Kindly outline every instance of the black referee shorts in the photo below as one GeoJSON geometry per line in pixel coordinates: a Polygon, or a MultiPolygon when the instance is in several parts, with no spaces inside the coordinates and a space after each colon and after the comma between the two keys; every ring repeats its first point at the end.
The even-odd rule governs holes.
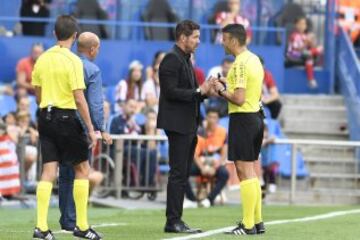
{"type": "Polygon", "coordinates": [[[242,161],[253,161],[258,160],[261,148],[263,137],[264,125],[263,118],[261,113],[231,113],[229,121],[229,129],[228,133],[229,137],[228,142],[228,160],[233,161],[241,160],[242,161]]]}
{"type": "Polygon", "coordinates": [[[52,108],[50,116],[50,120],[48,114],[45,109],[40,110],[38,121],[39,127],[39,134],[42,158],[43,163],[46,163],[56,161],[67,164],[76,165],[84,161],[88,160],[88,150],[89,142],[82,126],[76,114],[76,110],[68,109],[64,109],[52,108]]]}

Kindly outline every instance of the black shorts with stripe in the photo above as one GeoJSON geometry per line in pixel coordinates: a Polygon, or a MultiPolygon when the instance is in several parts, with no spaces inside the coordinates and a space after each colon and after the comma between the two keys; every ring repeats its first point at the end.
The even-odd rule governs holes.
{"type": "Polygon", "coordinates": [[[229,120],[229,126],[228,153],[228,160],[233,161],[241,160],[242,161],[254,161],[258,159],[260,152],[263,138],[264,124],[262,115],[259,111],[255,113],[231,113],[229,120]]]}
{"type": "Polygon", "coordinates": [[[45,163],[56,161],[66,164],[72,165],[76,165],[84,161],[88,160],[88,148],[89,144],[87,137],[78,117],[75,110],[69,109],[64,109],[52,108],[50,115],[50,120],[46,109],[40,110],[38,121],[39,127],[39,134],[42,158],[42,162],[45,163]]]}

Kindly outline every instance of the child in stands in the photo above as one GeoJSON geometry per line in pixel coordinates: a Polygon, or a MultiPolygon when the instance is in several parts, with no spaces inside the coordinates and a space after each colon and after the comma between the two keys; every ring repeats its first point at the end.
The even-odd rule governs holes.
{"type": "Polygon", "coordinates": [[[305,68],[309,86],[311,88],[317,88],[317,83],[314,77],[314,63],[316,59],[321,55],[323,50],[322,46],[316,46],[313,35],[306,32],[307,30],[307,23],[305,17],[301,17],[295,20],[295,29],[291,34],[288,41],[288,46],[286,55],[288,63],[292,66],[301,65],[305,65],[305,68]]]}

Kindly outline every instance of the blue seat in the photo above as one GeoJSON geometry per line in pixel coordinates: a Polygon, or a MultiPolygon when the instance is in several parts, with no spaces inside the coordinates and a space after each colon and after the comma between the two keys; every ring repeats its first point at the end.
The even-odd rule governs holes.
{"type": "Polygon", "coordinates": [[[226,129],[228,129],[229,121],[229,117],[228,116],[221,118],[219,121],[219,125],[225,128],[226,129]]]}
{"type": "MultiPolygon", "coordinates": [[[[291,177],[291,157],[292,159],[291,150],[291,144],[275,144],[268,147],[266,159],[266,164],[277,163],[279,166],[279,172],[281,176],[286,177],[291,177]]],[[[266,123],[268,127],[269,136],[274,136],[281,139],[286,139],[286,137],[283,133],[280,125],[278,121],[273,119],[266,119],[266,123]]],[[[301,178],[308,176],[308,172],[305,165],[305,162],[301,153],[296,151],[297,163],[297,177],[301,178]]]]}
{"type": "Polygon", "coordinates": [[[135,122],[140,126],[145,125],[146,121],[147,120],[145,115],[141,113],[136,113],[134,117],[135,117],[135,122]]]}
{"type": "Polygon", "coordinates": [[[0,95],[0,116],[4,116],[6,115],[10,112],[15,112],[17,108],[17,105],[15,100],[14,97],[6,95],[0,95]]]}
{"type": "Polygon", "coordinates": [[[36,112],[38,108],[38,106],[36,102],[36,97],[34,96],[29,96],[30,104],[30,111],[31,119],[34,123],[36,120],[36,112]]]}
{"type": "Polygon", "coordinates": [[[116,100],[115,99],[116,90],[116,86],[109,86],[107,87],[106,88],[105,93],[105,97],[108,102],[112,105],[115,104],[116,100]]]}

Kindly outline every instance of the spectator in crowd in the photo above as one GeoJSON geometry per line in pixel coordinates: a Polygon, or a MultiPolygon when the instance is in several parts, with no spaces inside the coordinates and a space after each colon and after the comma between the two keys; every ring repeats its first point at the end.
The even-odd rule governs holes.
{"type": "Polygon", "coordinates": [[[306,19],[303,15],[295,20],[295,28],[291,34],[288,40],[288,46],[286,55],[287,61],[287,66],[305,65],[305,67],[309,88],[316,88],[317,84],[316,80],[314,76],[314,63],[317,59],[322,53],[322,46],[315,46],[314,39],[310,34],[306,32],[307,28],[307,23],[306,19]]]}
{"type": "Polygon", "coordinates": [[[9,84],[4,84],[0,85],[0,95],[3,95],[14,96],[15,94],[13,87],[9,84]]]}
{"type": "Polygon", "coordinates": [[[141,101],[141,94],[143,83],[143,73],[142,75],[143,65],[137,60],[135,60],[130,63],[129,68],[128,76],[126,80],[120,80],[116,87],[116,94],[115,98],[117,102],[123,102],[130,99],[133,99],[137,101],[141,101]]]}
{"type": "Polygon", "coordinates": [[[9,112],[8,114],[3,117],[3,121],[6,125],[6,131],[8,136],[16,143],[18,142],[18,138],[20,134],[20,129],[17,125],[17,123],[16,112],[9,112]]]}
{"type": "Polygon", "coordinates": [[[158,74],[159,66],[166,54],[164,51],[157,51],[154,56],[152,63],[152,65],[147,67],[146,70],[146,80],[144,83],[141,95],[141,98],[145,100],[146,102],[146,97],[150,92],[157,99],[159,99],[160,90],[159,83],[159,76],[158,74]]]}
{"type": "MultiPolygon", "coordinates": [[[[173,23],[177,22],[178,18],[174,11],[172,9],[170,5],[167,0],[150,0],[147,6],[145,11],[142,16],[142,20],[145,22],[156,22],[169,23],[173,23]]],[[[161,40],[170,41],[174,40],[174,34],[172,28],[154,27],[146,27],[145,30],[145,35],[146,39],[151,40],[161,40]]]]}
{"type": "MultiPolygon", "coordinates": [[[[233,62],[233,58],[227,57],[225,57],[222,61],[221,65],[213,67],[209,71],[207,79],[211,77],[218,77],[218,76],[226,78],[231,67],[233,62]]],[[[219,111],[220,117],[224,117],[228,115],[228,104],[226,100],[222,98],[214,97],[208,97],[207,107],[214,107],[218,109],[219,111]]]]}
{"type": "Polygon", "coordinates": [[[269,135],[269,131],[267,125],[265,124],[264,130],[264,134],[261,151],[261,162],[263,177],[264,181],[263,190],[268,190],[268,192],[272,193],[276,191],[276,178],[278,166],[278,162],[271,162],[268,158],[269,147],[273,142],[274,144],[274,137],[270,136],[269,135]]]}
{"type": "Polygon", "coordinates": [[[207,76],[207,79],[211,77],[218,77],[219,73],[221,77],[226,77],[231,67],[233,62],[233,58],[227,57],[226,57],[222,60],[221,65],[215,66],[210,69],[207,76]]]}
{"type": "MultiPolygon", "coordinates": [[[[137,101],[133,99],[129,99],[124,103],[122,114],[114,117],[110,124],[110,134],[126,134],[137,135],[146,133],[151,134],[150,133],[154,134],[156,129],[150,118],[147,122],[143,127],[138,125],[135,120],[135,115],[137,108],[137,101]]],[[[138,153],[140,153],[140,160],[141,158],[140,166],[136,167],[141,170],[141,174],[142,184],[146,183],[145,182],[145,176],[148,176],[148,182],[150,185],[154,184],[154,178],[156,167],[156,149],[149,148],[150,152],[149,163],[149,173],[146,173],[145,169],[147,158],[147,146],[142,146],[138,147],[136,143],[125,142],[124,153],[125,164],[131,164],[136,166],[138,153]],[[127,157],[130,156],[130,159],[127,157]]],[[[131,181],[132,185],[135,182],[131,181]]],[[[130,173],[124,173],[127,174],[132,174],[130,173]]]]}
{"type": "MultiPolygon", "coordinates": [[[[25,152],[25,170],[28,175],[30,169],[35,162],[36,162],[38,153],[37,149],[37,145],[39,136],[38,132],[35,126],[31,121],[30,115],[29,112],[25,111],[19,111],[16,116],[17,121],[17,125],[19,128],[19,136],[17,137],[25,137],[26,141],[25,152]]],[[[30,178],[35,180],[35,176],[27,176],[30,178]]]]}
{"type": "Polygon", "coordinates": [[[105,129],[108,129],[108,126],[111,113],[111,105],[108,101],[104,101],[103,110],[104,108],[104,119],[105,129]]]}
{"type": "Polygon", "coordinates": [[[152,79],[154,76],[155,72],[153,71],[155,66],[159,66],[164,57],[165,57],[166,53],[166,52],[160,50],[155,53],[151,66],[148,66],[146,69],[146,79],[152,79]]]}
{"type": "Polygon", "coordinates": [[[22,96],[18,98],[17,103],[17,112],[30,112],[30,100],[28,96],[22,96]]]}
{"type": "MultiPolygon", "coordinates": [[[[198,141],[195,152],[195,164],[193,164],[190,174],[192,176],[199,176],[211,178],[215,178],[215,186],[206,198],[201,200],[198,204],[202,207],[209,207],[214,204],[215,199],[226,185],[229,175],[227,170],[224,165],[227,157],[226,129],[218,125],[219,117],[219,113],[217,109],[212,108],[207,111],[206,121],[203,129],[200,129],[200,133],[198,137],[198,141]]],[[[186,197],[191,201],[198,201],[192,190],[189,181],[186,187],[186,197]]]]}
{"type": "Polygon", "coordinates": [[[132,99],[128,99],[123,106],[122,111],[122,113],[112,119],[110,126],[110,133],[113,134],[131,134],[136,135],[140,134],[141,130],[141,127],[137,124],[135,120],[135,116],[138,104],[136,100],[132,99]]]}
{"type": "MultiPolygon", "coordinates": [[[[149,161],[150,159],[149,165],[148,176],[149,182],[147,183],[151,186],[154,186],[155,184],[156,163],[157,153],[157,145],[156,141],[152,140],[149,140],[142,147],[144,150],[149,152],[149,161]]],[[[142,132],[140,132],[144,135],[151,136],[156,136],[160,135],[160,131],[157,127],[157,114],[154,110],[150,109],[145,113],[146,118],[146,122],[145,123],[142,127],[142,132]]],[[[146,176],[146,165],[145,160],[142,164],[141,168],[142,176],[146,176]]],[[[146,185],[146,180],[144,177],[141,181],[143,185],[146,185]]],[[[146,157],[146,151],[144,155],[145,159],[146,157]]]]}
{"type": "Polygon", "coordinates": [[[196,80],[198,84],[199,85],[203,84],[205,81],[206,80],[205,77],[204,71],[199,67],[196,65],[196,61],[195,56],[194,54],[191,54],[191,59],[190,59],[192,63],[194,72],[195,74],[196,80]]]}
{"type": "Polygon", "coordinates": [[[9,112],[8,114],[4,116],[2,120],[3,120],[4,123],[8,126],[16,126],[16,113],[14,112],[9,112]]]}
{"type": "MultiPolygon", "coordinates": [[[[76,17],[80,19],[95,20],[107,20],[108,18],[108,14],[101,7],[97,0],[78,0],[75,14],[75,18],[76,17]]],[[[95,34],[101,38],[105,39],[109,37],[108,33],[106,29],[105,25],[97,24],[80,24],[81,32],[91,32],[95,34]]]]}
{"type": "MultiPolygon", "coordinates": [[[[250,21],[246,18],[240,14],[241,10],[241,1],[239,0],[228,0],[228,11],[222,11],[216,14],[215,19],[216,24],[220,26],[222,28],[229,24],[234,24],[234,23],[243,25],[247,32],[247,37],[246,42],[248,45],[251,41],[252,35],[252,31],[250,25],[250,21]]],[[[222,43],[222,36],[221,32],[218,32],[215,41],[217,43],[222,43]]]]}
{"type": "Polygon", "coordinates": [[[159,68],[159,64],[155,64],[157,65],[154,65],[151,71],[151,78],[148,78],[144,83],[141,92],[141,99],[143,99],[145,100],[147,95],[150,95],[156,98],[157,99],[159,99],[160,93],[159,76],[158,72],[159,68]]]}
{"type": "Polygon", "coordinates": [[[154,96],[154,95],[150,93],[145,96],[145,105],[142,109],[141,112],[146,115],[146,113],[150,111],[154,111],[156,113],[158,112],[159,102],[159,98],[154,96]]]}
{"type": "Polygon", "coordinates": [[[264,62],[263,58],[259,57],[259,58],[261,62],[264,67],[264,77],[262,93],[262,98],[261,100],[265,107],[269,109],[271,116],[272,119],[277,119],[280,113],[280,112],[282,105],[280,99],[280,95],[275,81],[271,72],[265,68],[264,62]]]}
{"type": "Polygon", "coordinates": [[[44,48],[43,44],[39,43],[35,43],[32,47],[30,56],[26,57],[23,58],[18,61],[16,68],[16,81],[17,87],[21,89],[21,88],[26,89],[27,93],[33,95],[34,93],[34,89],[32,85],[31,86],[32,77],[32,73],[35,63],[40,55],[44,52],[44,48]]]}
{"type": "Polygon", "coordinates": [[[338,20],[339,24],[349,35],[352,41],[356,47],[360,47],[360,1],[346,0],[338,0],[338,20]]]}
{"type": "Polygon", "coordinates": [[[16,150],[16,142],[14,142],[12,138],[8,135],[7,131],[7,127],[5,123],[0,119],[0,197],[10,197],[19,193],[20,193],[20,181],[19,164],[17,155],[16,150]]]}
{"type": "MultiPolygon", "coordinates": [[[[20,10],[20,15],[21,17],[42,18],[48,18],[50,14],[50,12],[44,0],[23,0],[22,3],[20,10]]],[[[21,21],[23,35],[31,36],[44,36],[45,34],[45,28],[47,24],[48,23],[42,22],[21,21]]]]}

